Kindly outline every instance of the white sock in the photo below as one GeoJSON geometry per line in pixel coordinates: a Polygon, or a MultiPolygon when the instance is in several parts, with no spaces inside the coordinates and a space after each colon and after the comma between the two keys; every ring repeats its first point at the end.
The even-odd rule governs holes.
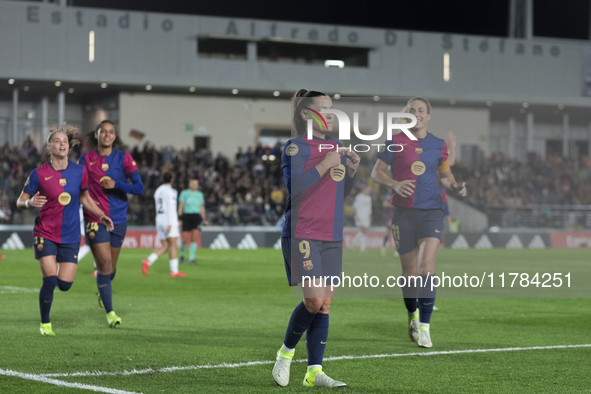
{"type": "Polygon", "coordinates": [[[307,369],[309,370],[310,369],[314,367],[320,367],[318,368],[322,369],[322,365],[320,364],[316,364],[314,365],[308,365],[307,369]]]}
{"type": "Polygon", "coordinates": [[[360,232],[358,232],[354,237],[352,240],[352,244],[356,246],[358,246],[358,241],[362,233],[360,232]]]}
{"type": "Polygon", "coordinates": [[[158,255],[155,253],[153,253],[149,255],[147,259],[150,267],[158,258],[158,255]]]}
{"type": "Polygon", "coordinates": [[[430,324],[428,323],[420,323],[420,327],[426,327],[427,331],[429,331],[430,324]]]}
{"type": "Polygon", "coordinates": [[[364,251],[366,249],[367,243],[367,238],[366,234],[361,233],[361,238],[360,247],[361,251],[364,251]]]}
{"type": "Polygon", "coordinates": [[[291,348],[291,349],[285,346],[287,345],[283,344],[282,346],[282,350],[287,353],[290,353],[294,351],[295,349],[296,348],[291,348]]]}
{"type": "Polygon", "coordinates": [[[172,274],[176,274],[178,271],[178,258],[174,258],[176,259],[170,259],[170,270],[172,274]]]}

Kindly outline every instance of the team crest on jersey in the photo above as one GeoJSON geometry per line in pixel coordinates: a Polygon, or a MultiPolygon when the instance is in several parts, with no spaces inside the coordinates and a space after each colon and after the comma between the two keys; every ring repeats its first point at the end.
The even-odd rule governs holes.
{"type": "Polygon", "coordinates": [[[423,174],[425,172],[426,168],[425,164],[424,163],[420,161],[415,161],[411,166],[411,170],[413,174],[418,176],[423,174]]]}
{"type": "Polygon", "coordinates": [[[339,165],[330,169],[330,175],[333,180],[337,182],[343,180],[346,172],[345,166],[343,164],[339,164],[339,165]]]}
{"type": "Polygon", "coordinates": [[[415,153],[417,154],[421,154],[423,153],[423,149],[421,148],[415,148],[415,153]]]}
{"type": "Polygon", "coordinates": [[[312,260],[308,260],[303,262],[303,268],[308,271],[312,269],[313,267],[313,265],[312,260]]]}
{"type": "Polygon", "coordinates": [[[103,163],[101,167],[101,168],[103,171],[107,171],[109,169],[109,165],[107,163],[103,163]]]}
{"type": "Polygon", "coordinates": [[[40,251],[44,250],[43,249],[43,244],[38,244],[37,246],[37,250],[40,251]]]}
{"type": "Polygon", "coordinates": [[[67,183],[65,178],[63,178],[59,180],[59,185],[63,187],[64,185],[65,187],[67,183]]]}
{"type": "Polygon", "coordinates": [[[292,156],[296,155],[299,151],[299,150],[298,146],[294,143],[290,143],[292,144],[288,145],[285,151],[287,156],[292,156]]]}
{"type": "Polygon", "coordinates": [[[69,204],[71,200],[71,196],[69,193],[65,192],[63,193],[61,193],[58,198],[59,203],[64,206],[69,204]]]}
{"type": "Polygon", "coordinates": [[[89,236],[92,240],[93,238],[94,240],[95,234],[94,232],[90,232],[89,235],[89,236]]]}

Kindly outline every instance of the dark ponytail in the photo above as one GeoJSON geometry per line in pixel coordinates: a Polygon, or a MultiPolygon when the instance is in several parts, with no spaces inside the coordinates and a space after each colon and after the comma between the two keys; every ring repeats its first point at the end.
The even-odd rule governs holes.
{"type": "Polygon", "coordinates": [[[108,123],[112,125],[115,129],[116,133],[116,137],[114,142],[112,146],[118,148],[122,145],[121,139],[119,137],[117,133],[117,129],[115,123],[112,121],[107,119],[100,122],[96,126],[94,131],[89,132],[86,136],[87,138],[87,149],[90,150],[96,149],[98,146],[98,141],[95,135],[101,128],[103,124],[108,123]]]}
{"type": "Polygon", "coordinates": [[[301,113],[303,107],[309,107],[314,97],[328,96],[326,94],[316,91],[308,91],[305,89],[299,89],[294,95],[292,101],[293,110],[292,117],[292,137],[297,137],[297,136],[305,133],[307,128],[307,122],[302,118],[301,113]]]}

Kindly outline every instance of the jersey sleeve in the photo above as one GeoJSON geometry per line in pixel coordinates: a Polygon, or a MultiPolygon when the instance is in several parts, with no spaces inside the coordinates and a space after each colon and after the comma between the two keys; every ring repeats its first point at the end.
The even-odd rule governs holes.
{"type": "Polygon", "coordinates": [[[135,174],[140,172],[133,158],[129,152],[125,152],[124,162],[124,166],[126,174],[130,177],[135,174]]]}
{"type": "Polygon", "coordinates": [[[181,193],[179,198],[178,201],[181,202],[185,203],[186,201],[186,196],[187,194],[185,190],[184,189],[181,193]]]}
{"type": "Polygon", "coordinates": [[[384,151],[378,153],[377,155],[377,159],[379,159],[385,163],[389,165],[393,162],[395,155],[395,147],[389,148],[393,151],[390,151],[387,149],[395,143],[391,140],[386,140],[385,143],[384,151]]]}
{"type": "Polygon", "coordinates": [[[447,143],[444,141],[441,153],[441,157],[438,161],[438,171],[445,171],[449,169],[449,165],[447,161],[449,155],[448,152],[447,143]]]}
{"type": "Polygon", "coordinates": [[[37,173],[37,170],[33,170],[33,171],[29,176],[27,180],[24,185],[23,192],[29,194],[30,196],[34,196],[39,190],[39,184],[40,186],[39,177],[37,173]]]}
{"type": "Polygon", "coordinates": [[[88,190],[89,186],[88,185],[88,174],[87,170],[85,166],[83,166],[82,169],[82,177],[80,189],[81,191],[85,191],[88,190]]]}
{"type": "Polygon", "coordinates": [[[289,140],[282,153],[282,164],[285,183],[291,196],[299,195],[312,186],[322,178],[315,167],[303,172],[307,156],[297,144],[289,140]]]}

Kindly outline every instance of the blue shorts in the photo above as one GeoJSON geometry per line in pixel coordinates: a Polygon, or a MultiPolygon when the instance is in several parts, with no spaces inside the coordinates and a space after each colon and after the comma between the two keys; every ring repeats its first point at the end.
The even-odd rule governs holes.
{"type": "Polygon", "coordinates": [[[418,245],[418,240],[424,238],[438,238],[441,242],[445,212],[441,209],[419,209],[395,207],[392,222],[392,229],[397,251],[401,254],[405,254],[413,251],[418,245]]]}
{"type": "Polygon", "coordinates": [[[127,228],[127,222],[114,225],[113,231],[109,232],[104,224],[95,222],[86,223],[85,229],[86,243],[90,245],[110,242],[111,247],[116,248],[121,248],[124,240],[127,228]]]}
{"type": "Polygon", "coordinates": [[[294,239],[286,237],[282,237],[281,242],[287,278],[290,286],[295,286],[302,281],[302,276],[309,276],[309,278],[331,276],[340,276],[342,272],[342,241],[329,241],[294,239]],[[292,250],[292,240],[295,244],[292,250]]]}
{"type": "Polygon", "coordinates": [[[80,244],[80,242],[74,243],[57,243],[42,237],[35,237],[35,243],[34,247],[35,255],[35,259],[39,260],[40,258],[48,256],[56,256],[56,262],[63,263],[78,263],[78,255],[80,244]]]}

